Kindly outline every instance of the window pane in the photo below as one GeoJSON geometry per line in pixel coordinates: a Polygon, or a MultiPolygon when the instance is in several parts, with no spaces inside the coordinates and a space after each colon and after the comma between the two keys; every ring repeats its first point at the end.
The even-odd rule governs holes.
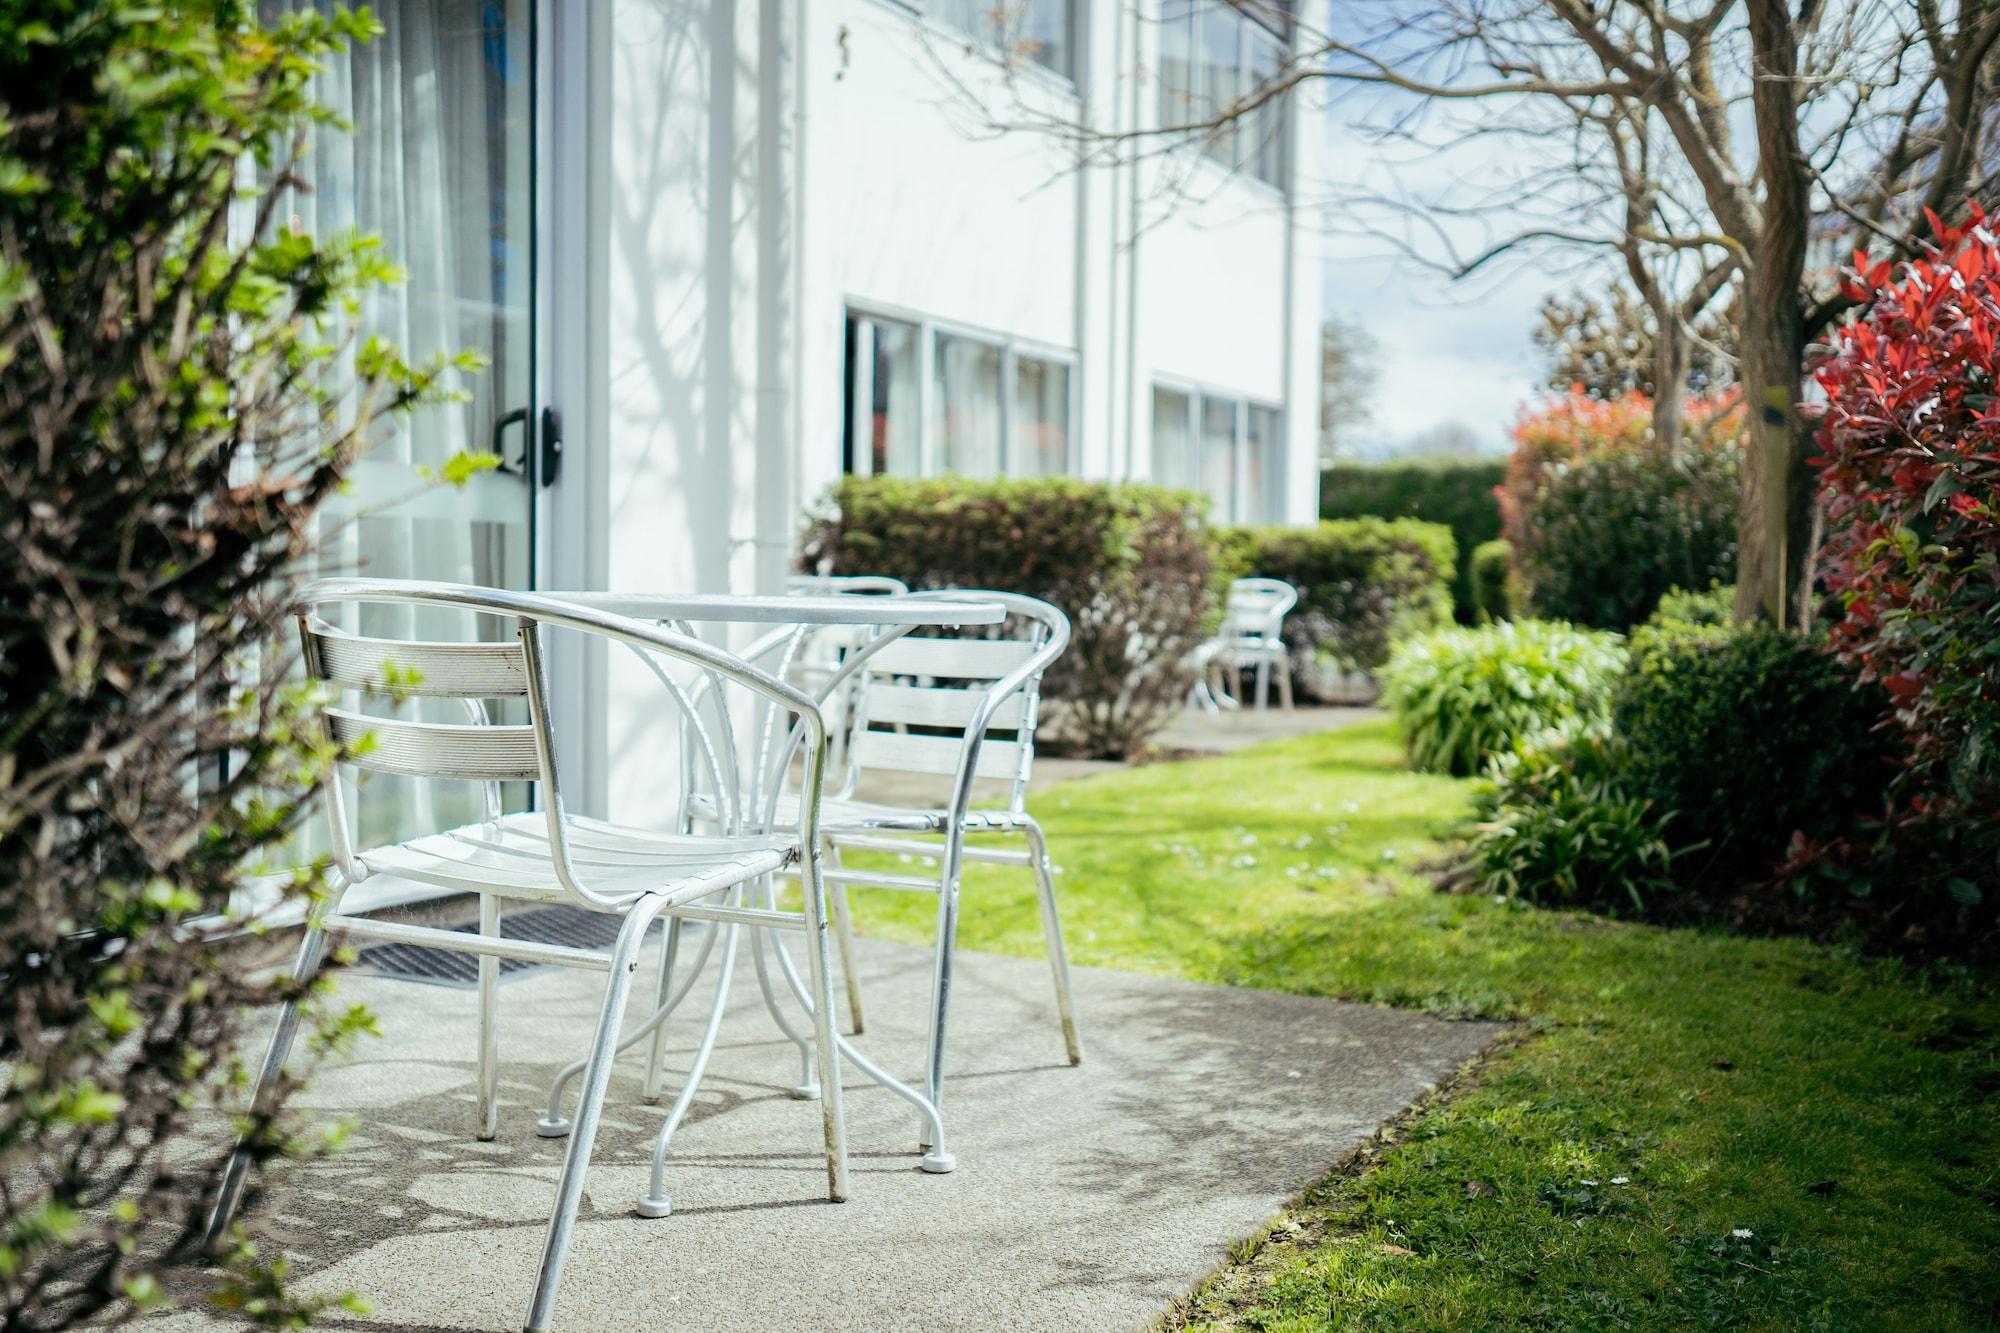
{"type": "Polygon", "coordinates": [[[852,383],[851,419],[859,448],[852,461],[856,468],[878,475],[919,475],[921,464],[919,437],[918,350],[916,326],[897,321],[857,315],[852,355],[856,358],[852,383]]]}
{"type": "MultiPolygon", "coordinates": [[[[1198,114],[1205,118],[1218,116],[1240,100],[1245,90],[1240,57],[1240,39],[1245,22],[1236,11],[1218,3],[1205,6],[1197,26],[1198,114]]],[[[1237,161],[1240,128],[1232,123],[1219,123],[1209,140],[1209,151],[1220,160],[1232,164],[1237,161]]]]}
{"type": "Polygon", "coordinates": [[[1190,424],[1190,398],[1187,394],[1156,387],[1153,394],[1152,461],[1152,479],[1155,484],[1172,487],[1187,487],[1192,483],[1190,424]]]}
{"type": "Polygon", "coordinates": [[[938,470],[976,477],[997,476],[1001,462],[1001,348],[956,335],[938,334],[935,357],[935,436],[938,470]]]}
{"type": "Polygon", "coordinates": [[[1217,523],[1230,523],[1243,521],[1236,504],[1235,470],[1235,440],[1237,405],[1234,401],[1203,399],[1201,412],[1200,487],[1211,499],[1210,518],[1217,523]]]}
{"type": "MultiPolygon", "coordinates": [[[[1258,179],[1281,186],[1284,178],[1284,98],[1281,94],[1261,103],[1244,118],[1243,129],[1246,166],[1258,179]]],[[[1278,77],[1284,62],[1285,47],[1279,38],[1260,26],[1252,25],[1245,30],[1250,61],[1247,86],[1258,89],[1278,77]]]]}
{"type": "Polygon", "coordinates": [[[1191,61],[1194,0],[1164,0],[1159,35],[1160,101],[1158,113],[1160,125],[1176,125],[1188,123],[1194,116],[1194,82],[1191,61]]]}
{"type": "Polygon", "coordinates": [[[1072,41],[1072,0],[1026,0],[1022,8],[1020,30],[1015,37],[1015,51],[1064,76],[1074,76],[1072,41]]]}
{"type": "Polygon", "coordinates": [[[1246,414],[1246,474],[1244,500],[1245,516],[1243,521],[1265,523],[1278,521],[1280,516],[1276,502],[1280,452],[1279,413],[1275,409],[1252,405],[1246,414]]]}
{"type": "Polygon", "coordinates": [[[1015,409],[1013,419],[1012,469],[1024,475],[1057,475],[1069,472],[1070,368],[1063,364],[1022,356],[1016,359],[1015,409]]]}

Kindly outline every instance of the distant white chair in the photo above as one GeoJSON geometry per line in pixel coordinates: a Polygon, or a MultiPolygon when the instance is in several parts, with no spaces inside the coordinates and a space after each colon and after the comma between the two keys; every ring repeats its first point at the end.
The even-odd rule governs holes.
{"type": "MultiPolygon", "coordinates": [[[[385,847],[357,847],[339,777],[327,789],[337,878],[332,899],[305,932],[294,974],[303,982],[319,969],[330,933],[479,955],[478,1137],[493,1138],[498,1114],[498,960],[508,958],[601,971],[608,976],[574,1119],[544,1119],[538,1131],[569,1138],[525,1327],[549,1328],[616,1053],[646,1034],[619,1035],[642,940],[654,919],[707,921],[727,936],[718,995],[726,995],[740,927],[804,929],[829,1198],[845,1199],[848,1179],[837,1052],[851,1055],[835,1031],[820,834],[824,726],[810,697],[737,658],[684,635],[547,598],[450,584],[351,579],[310,586],[300,620],[307,674],[352,697],[413,695],[465,701],[471,725],[422,723],[333,708],[325,712],[329,739],[342,747],[340,767],[428,780],[536,784],[539,809],[504,815],[491,795],[482,821],[385,847]],[[798,774],[787,827],[765,821],[752,833],[727,810],[712,834],[672,835],[567,815],[558,778],[542,637],[551,627],[622,643],[648,660],[677,700],[687,696],[662,664],[712,683],[714,696],[741,695],[785,718],[800,757],[773,770],[798,774]],[[379,603],[455,608],[500,618],[513,632],[494,642],[422,642],[350,634],[318,613],[331,606],[379,603]],[[479,929],[471,933],[341,914],[341,896],[363,880],[406,881],[421,889],[478,895],[479,929]],[[501,936],[501,904],[508,900],[568,905],[623,918],[609,950],[580,949],[501,936]],[[744,896],[784,872],[804,880],[802,911],[779,911],[770,892],[748,902],[744,896]],[[527,724],[490,724],[486,702],[525,700],[527,724]]],[[[642,1216],[667,1215],[662,1173],[666,1145],[699,1083],[721,1011],[719,999],[685,1086],[657,1135],[652,1189],[636,1206],[642,1216]]],[[[253,1124],[286,1061],[299,1022],[297,1001],[285,1008],[251,1100],[253,1124]]],[[[220,1239],[239,1200],[253,1147],[247,1137],[226,1168],[210,1233],[220,1239]]],[[[734,776],[717,770],[716,788],[734,776]]]]}
{"type": "Polygon", "coordinates": [[[1284,618],[1297,605],[1298,593],[1288,582],[1268,578],[1246,578],[1233,581],[1226,600],[1223,619],[1216,635],[1197,648],[1189,661],[1197,670],[1194,702],[1212,712],[1219,707],[1238,707],[1241,672],[1252,669],[1256,672],[1255,705],[1259,712],[1266,710],[1274,673],[1283,709],[1294,709],[1289,653],[1282,636],[1284,618]]]}

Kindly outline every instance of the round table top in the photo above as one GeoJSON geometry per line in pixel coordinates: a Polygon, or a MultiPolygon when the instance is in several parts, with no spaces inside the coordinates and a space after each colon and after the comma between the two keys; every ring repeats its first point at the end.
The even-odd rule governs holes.
{"type": "Polygon", "coordinates": [[[792,595],[706,594],[552,590],[537,589],[533,595],[635,619],[725,623],[908,626],[995,624],[1006,619],[1002,605],[970,598],[965,600],[852,594],[792,595]]]}

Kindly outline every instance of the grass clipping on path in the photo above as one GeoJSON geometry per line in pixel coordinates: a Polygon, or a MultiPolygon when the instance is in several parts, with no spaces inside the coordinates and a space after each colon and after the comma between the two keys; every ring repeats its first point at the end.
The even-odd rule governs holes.
{"type": "MultiPolygon", "coordinates": [[[[1380,1326],[1693,1326],[1979,1328],[2000,1323],[2000,1001],[1984,980],[1945,970],[1923,971],[1806,942],[1647,926],[1433,891],[1416,871],[1469,809],[1469,782],[1407,772],[1387,724],[1369,724],[1211,759],[1138,769],[1050,788],[1031,803],[1049,831],[1073,961],[1520,1023],[1518,1038],[1363,1154],[1372,1170],[1336,1172],[1278,1221],[1275,1243],[1224,1268],[1169,1317],[1180,1327],[1279,1330],[1380,1326]]],[[[978,865],[966,875],[961,945],[1031,955],[1042,947],[1031,888],[1022,873],[978,865]]],[[[856,894],[862,930],[920,942],[928,937],[933,903],[919,895],[856,894]]]]}

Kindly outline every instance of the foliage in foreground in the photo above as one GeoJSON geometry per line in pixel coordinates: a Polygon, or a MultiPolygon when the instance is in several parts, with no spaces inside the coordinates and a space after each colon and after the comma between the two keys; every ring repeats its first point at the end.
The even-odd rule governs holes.
{"type": "Polygon", "coordinates": [[[880,476],[843,478],[803,537],[801,568],[836,575],[888,575],[916,588],[993,588],[1041,597],[1069,615],[1074,635],[1069,651],[1049,670],[1044,688],[1053,702],[1050,739],[1087,754],[1127,755],[1139,751],[1184,702],[1189,682],[1183,659],[1201,638],[1214,566],[1202,520],[1205,502],[1190,493],[1136,485],[1108,485],[1067,478],[980,480],[948,476],[920,480],[880,476]]]}
{"type": "MultiPolygon", "coordinates": [[[[1980,1329],[2000,1306],[2000,1222],[1991,1201],[2000,1140],[1991,1091],[2000,1069],[2000,1006],[1989,986],[1947,969],[1916,970],[1808,942],[1639,924],[1433,891],[1413,869],[1442,853],[1437,840],[1466,817],[1475,784],[1407,771],[1390,727],[1372,724],[1208,760],[1148,767],[1056,787],[1030,798],[1049,832],[1075,962],[1518,1023],[1511,1041],[1448,1098],[1409,1117],[1366,1175],[1334,1175],[1191,1299],[1179,1324],[1216,1329],[1694,1327],[1980,1329]]],[[[1041,938],[1032,889],[1021,871],[978,865],[967,875],[960,943],[1039,958],[1041,938]]],[[[934,924],[927,902],[883,892],[855,897],[860,928],[923,944],[934,924]]]]}
{"type": "Polygon", "coordinates": [[[1651,439],[1652,404],[1641,394],[1601,402],[1573,392],[1522,414],[1501,500],[1505,533],[1531,614],[1624,632],[1650,615],[1661,596],[1672,588],[1699,588],[1735,579],[1739,481],[1741,413],[1732,400],[1689,399],[1685,409],[1683,439],[1662,442],[1651,439]]]}
{"type": "Polygon", "coordinates": [[[1548,729],[1599,718],[1626,657],[1619,636],[1576,628],[1559,622],[1523,621],[1475,628],[1449,629],[1409,640],[1397,648],[1383,672],[1383,702],[1402,727],[1412,765],[1423,771],[1467,775],[1479,772],[1487,760],[1548,729]]]}
{"type": "MultiPolygon", "coordinates": [[[[308,694],[282,679],[289,570],[307,548],[314,510],[340,485],[371,411],[401,411],[432,393],[443,367],[410,369],[385,345],[341,341],[363,293],[394,275],[367,240],[313,240],[272,224],[304,128],[322,119],[305,100],[315,58],[367,33],[365,18],[307,12],[261,30],[256,5],[215,0],[149,5],[108,1],[0,10],[0,515],[0,934],[0,1320],[9,1329],[58,1328],[160,1302],[174,1273],[205,1266],[200,1243],[228,1136],[208,1107],[236,1100],[239,1039],[297,986],[257,969],[270,951],[190,929],[226,912],[250,865],[284,840],[329,770],[308,694]],[[250,154],[272,182],[249,202],[264,240],[246,247],[231,239],[240,160],[250,154]]],[[[315,1307],[285,1293],[282,1267],[239,1227],[226,1247],[217,1298],[259,1323],[297,1322],[315,1307]]],[[[251,1126],[257,1163],[324,1148],[283,1112],[287,1082],[251,1126]]],[[[313,1015],[311,1044],[323,1050],[366,1026],[360,1012],[313,1015]]],[[[302,870],[281,896],[312,901],[318,876],[302,870]]]]}
{"type": "Polygon", "coordinates": [[[1373,672],[1386,660],[1394,642],[1450,623],[1453,614],[1449,584],[1456,561],[1452,533],[1440,524],[1409,519],[1324,520],[1312,528],[1267,527],[1220,529],[1215,534],[1219,574],[1227,578],[1258,576],[1290,583],[1299,594],[1299,602],[1286,619],[1283,632],[1302,690],[1310,697],[1317,664],[1327,663],[1342,671],[1373,672]]]}
{"type": "Polygon", "coordinates": [[[1483,543],[1500,536],[1500,513],[1495,491],[1504,479],[1504,459],[1446,457],[1373,463],[1335,463],[1321,472],[1320,509],[1322,518],[1336,520],[1361,518],[1410,519],[1443,524],[1450,528],[1458,558],[1453,571],[1452,597],[1461,623],[1474,621],[1474,590],[1470,554],[1483,543]]]}

